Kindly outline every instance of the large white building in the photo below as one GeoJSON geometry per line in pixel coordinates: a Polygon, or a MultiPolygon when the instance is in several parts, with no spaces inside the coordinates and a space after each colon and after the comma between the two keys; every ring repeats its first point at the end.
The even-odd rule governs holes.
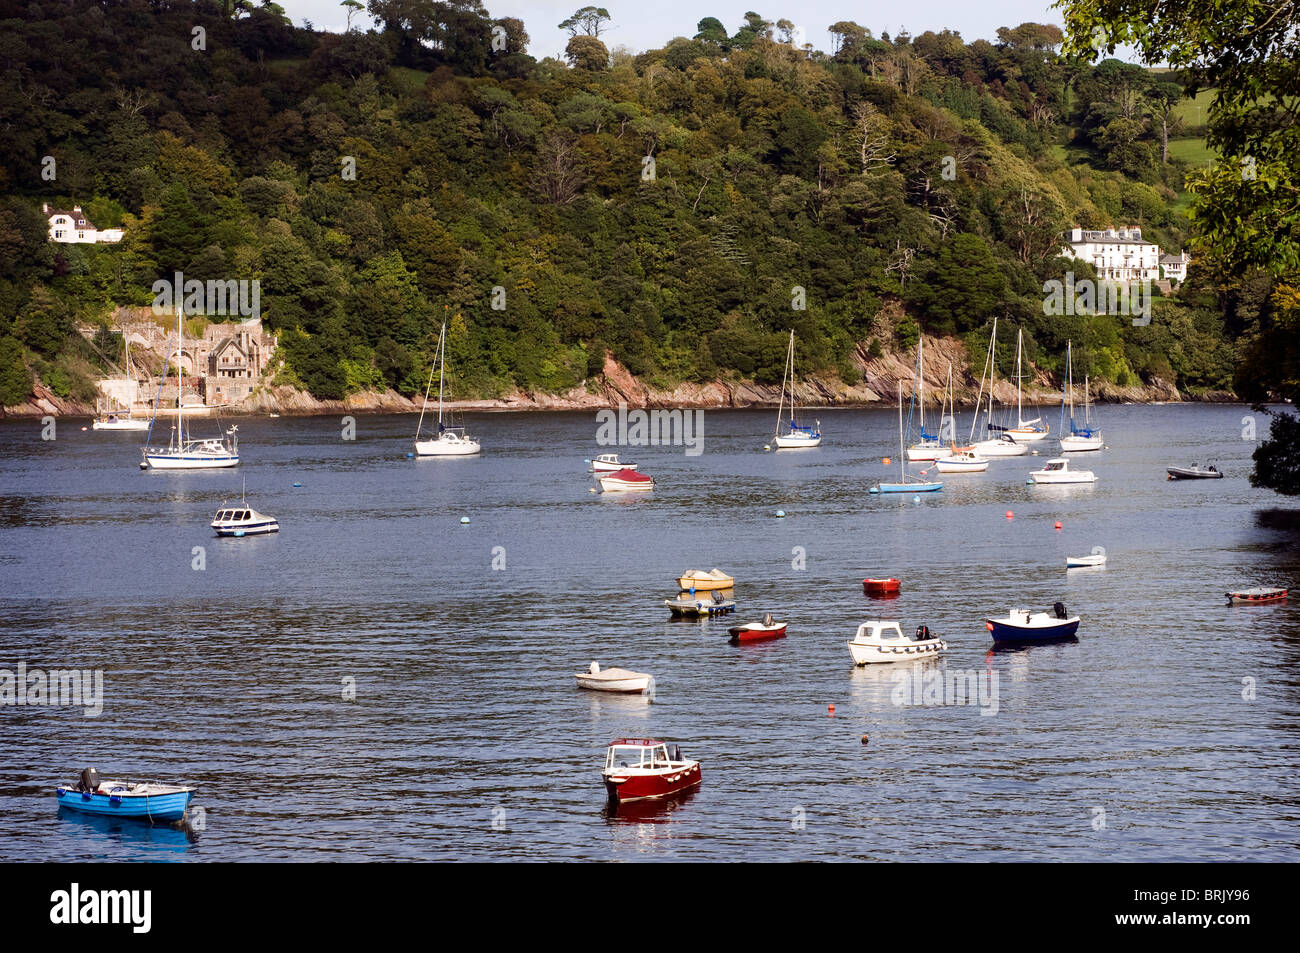
{"type": "Polygon", "coordinates": [[[1140,227],[1123,227],[1104,230],[1084,230],[1076,227],[1070,232],[1069,247],[1062,251],[1062,255],[1086,261],[1093,266],[1098,279],[1126,282],[1160,278],[1160,250],[1158,245],[1142,240],[1140,227]]]}
{"type": "Polygon", "coordinates": [[[75,205],[71,211],[53,209],[46,203],[42,208],[49,221],[49,240],[62,243],[116,243],[122,240],[124,233],[121,228],[111,228],[100,231],[86,217],[79,205],[75,205]]]}
{"type": "Polygon", "coordinates": [[[1187,272],[1187,267],[1191,260],[1191,256],[1185,252],[1180,251],[1179,255],[1161,255],[1160,262],[1164,278],[1179,282],[1186,280],[1187,272]]]}

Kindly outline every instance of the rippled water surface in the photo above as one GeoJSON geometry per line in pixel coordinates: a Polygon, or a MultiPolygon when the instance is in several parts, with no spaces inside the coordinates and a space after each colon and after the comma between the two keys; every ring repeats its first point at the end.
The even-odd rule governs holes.
{"type": "Polygon", "coordinates": [[[653,495],[593,494],[583,459],[599,452],[591,413],[480,414],[468,421],[486,448],[480,459],[407,460],[413,417],[358,417],[356,441],[342,441],[337,418],[244,420],[238,471],[139,472],[139,435],[94,433],[67,419],[47,442],[37,422],[0,422],[0,666],[102,669],[105,711],[90,719],[78,708],[0,706],[0,860],[580,859],[1295,860],[1300,839],[1300,617],[1297,605],[1226,608],[1224,589],[1249,584],[1300,586],[1300,533],[1275,528],[1260,512],[1297,505],[1251,485],[1241,406],[1101,407],[1108,449],[1075,457],[1101,477],[1095,486],[1026,487],[1025,475],[1047,455],[995,461],[987,474],[948,476],[941,494],[871,498],[868,485],[898,475],[894,411],[820,411],[827,444],[814,451],[763,453],[773,413],[706,411],[704,454],[687,457],[680,447],[621,448],[660,482],[653,495]],[[52,789],[89,763],[105,774],[196,783],[206,825],[199,832],[59,814],[52,789]],[[608,814],[598,776],[605,744],[621,735],[670,737],[703,764],[704,784],[688,798],[626,817],[608,814]],[[844,642],[869,617],[931,626],[952,646],[940,663],[854,669],[844,642]],[[1060,600],[1083,619],[1078,643],[992,653],[983,620],[1020,602],[1042,608],[1060,600]],[[682,570],[719,566],[736,576],[739,617],[672,623],[662,605],[682,570]],[[996,675],[997,714],[975,705],[896,705],[899,669],[996,675]],[[593,660],[654,673],[655,702],[578,691],[571,678],[593,660]],[[221,502],[237,498],[244,479],[250,504],[279,518],[283,530],[269,538],[215,539],[206,525],[221,502]],[[731,647],[725,627],[768,610],[791,622],[787,640],[731,647]],[[1167,483],[1165,465],[1217,462],[1225,480],[1167,483]],[[902,597],[878,603],[863,597],[861,578],[886,573],[903,579],[902,597]],[[1064,557],[1105,547],[1107,568],[1066,573],[1064,557]]]}

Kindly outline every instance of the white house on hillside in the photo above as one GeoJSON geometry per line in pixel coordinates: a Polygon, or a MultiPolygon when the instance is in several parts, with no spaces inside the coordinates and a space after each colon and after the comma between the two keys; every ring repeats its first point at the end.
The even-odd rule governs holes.
{"type": "Polygon", "coordinates": [[[49,240],[62,243],[116,243],[122,240],[124,233],[121,228],[111,228],[100,231],[86,217],[79,205],[75,205],[71,211],[53,209],[46,203],[42,208],[49,221],[49,240]]]}
{"type": "Polygon", "coordinates": [[[1062,251],[1062,255],[1086,261],[1092,265],[1099,279],[1125,282],[1160,278],[1160,249],[1156,244],[1142,240],[1140,227],[1122,227],[1094,231],[1075,228],[1070,231],[1069,246],[1062,251]]]}
{"type": "Polygon", "coordinates": [[[1163,273],[1163,277],[1170,280],[1181,282],[1186,279],[1187,267],[1192,257],[1185,252],[1180,251],[1179,255],[1161,255],[1159,261],[1163,273]]]}

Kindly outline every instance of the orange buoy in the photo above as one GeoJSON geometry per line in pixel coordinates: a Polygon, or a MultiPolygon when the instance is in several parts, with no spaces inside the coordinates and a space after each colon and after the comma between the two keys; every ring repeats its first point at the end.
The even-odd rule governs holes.
{"type": "Polygon", "coordinates": [[[835,704],[828,704],[828,712],[829,716],[833,717],[835,710],[835,704]]]}
{"type": "Polygon", "coordinates": [[[861,736],[861,744],[866,745],[869,743],[868,735],[865,734],[861,736]]]}
{"type": "Polygon", "coordinates": [[[884,457],[882,461],[883,466],[884,465],[888,465],[892,462],[890,457],[884,457]]]}
{"type": "Polygon", "coordinates": [[[1009,510],[1005,514],[1006,519],[1011,520],[1014,516],[1013,511],[1009,510]]]}
{"type": "Polygon", "coordinates": [[[1062,521],[1056,521],[1054,525],[1054,529],[1058,530],[1062,530],[1062,521]]]}

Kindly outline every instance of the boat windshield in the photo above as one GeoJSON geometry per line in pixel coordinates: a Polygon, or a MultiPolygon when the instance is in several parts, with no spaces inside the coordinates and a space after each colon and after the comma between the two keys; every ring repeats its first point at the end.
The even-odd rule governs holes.
{"type": "Polygon", "coordinates": [[[652,749],[638,746],[612,746],[608,749],[606,765],[607,768],[623,767],[641,767],[643,760],[649,760],[649,756],[652,749]]]}
{"type": "Polygon", "coordinates": [[[1064,462],[1053,461],[1046,464],[1046,471],[1057,471],[1064,470],[1065,466],[1064,462]]]}

